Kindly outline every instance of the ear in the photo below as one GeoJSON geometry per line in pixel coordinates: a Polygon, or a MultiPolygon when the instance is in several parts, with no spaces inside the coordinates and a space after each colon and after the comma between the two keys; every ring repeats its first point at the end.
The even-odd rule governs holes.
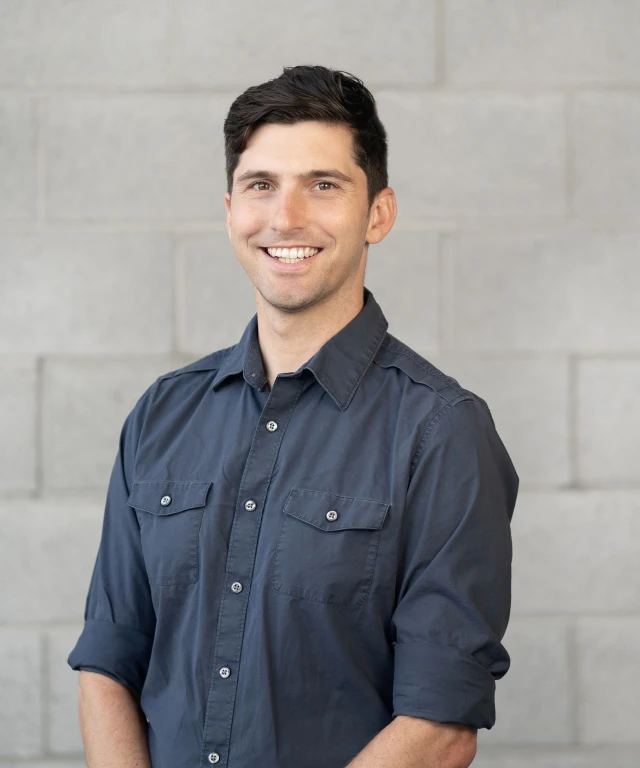
{"type": "Polygon", "coordinates": [[[395,221],[397,213],[397,207],[395,194],[392,188],[387,187],[378,194],[372,204],[369,216],[369,224],[366,235],[366,243],[378,243],[386,236],[391,229],[395,221]]]}
{"type": "Polygon", "coordinates": [[[226,220],[227,232],[230,239],[231,239],[231,225],[230,221],[231,217],[231,196],[229,192],[226,192],[224,195],[225,206],[226,210],[226,220]]]}

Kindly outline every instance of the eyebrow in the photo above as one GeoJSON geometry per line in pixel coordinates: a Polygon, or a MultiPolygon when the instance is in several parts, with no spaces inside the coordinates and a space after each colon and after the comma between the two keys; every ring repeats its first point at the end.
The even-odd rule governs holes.
{"type": "MultiPolygon", "coordinates": [[[[297,180],[308,180],[319,177],[334,178],[347,183],[354,183],[353,179],[336,169],[314,169],[296,176],[297,180]]],[[[275,179],[279,178],[278,174],[265,170],[248,170],[240,175],[236,180],[237,183],[252,179],[260,179],[264,178],[275,179]]]]}

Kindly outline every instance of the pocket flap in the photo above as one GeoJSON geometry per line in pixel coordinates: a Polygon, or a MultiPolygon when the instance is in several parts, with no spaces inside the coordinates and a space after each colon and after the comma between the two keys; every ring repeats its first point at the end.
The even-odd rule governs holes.
{"type": "Polygon", "coordinates": [[[193,508],[205,506],[207,497],[211,482],[189,481],[150,481],[134,482],[127,503],[134,508],[148,512],[152,514],[165,516],[175,514],[193,508]]]}
{"type": "Polygon", "coordinates": [[[299,489],[293,488],[290,493],[285,504],[285,513],[324,531],[335,531],[349,529],[363,529],[374,530],[381,529],[390,504],[370,499],[346,496],[308,489],[299,489]],[[327,519],[327,512],[335,512],[334,519],[327,519]]]}

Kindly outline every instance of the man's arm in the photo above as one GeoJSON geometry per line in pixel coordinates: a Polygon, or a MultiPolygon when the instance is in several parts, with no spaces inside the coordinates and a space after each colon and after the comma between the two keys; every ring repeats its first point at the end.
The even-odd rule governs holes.
{"type": "Polygon", "coordinates": [[[140,399],[125,421],[121,432],[118,451],[110,478],[103,520],[102,533],[85,606],[85,626],[67,661],[73,670],[79,670],[80,724],[89,767],[151,768],[146,744],[147,728],[138,701],[145,682],[155,631],[155,613],[142,552],[140,530],[135,510],[127,504],[134,478],[134,458],[152,386],[140,399]]]}
{"type": "Polygon", "coordinates": [[[145,719],[132,693],[123,685],[102,674],[81,670],[79,676],[79,719],[88,768],[151,768],[147,739],[145,719]]]}
{"type": "Polygon", "coordinates": [[[416,768],[469,768],[476,754],[477,730],[463,725],[438,723],[424,719],[405,716],[398,716],[386,727],[349,763],[347,768],[416,768]]]}
{"type": "Polygon", "coordinates": [[[483,401],[466,398],[443,408],[426,428],[413,462],[405,512],[398,600],[391,621],[394,655],[393,714],[396,719],[373,739],[349,768],[372,768],[384,765],[412,768],[467,768],[475,757],[477,728],[491,728],[495,722],[495,681],[505,674],[511,661],[501,641],[509,619],[512,553],[510,523],[518,488],[518,477],[483,401]]]}

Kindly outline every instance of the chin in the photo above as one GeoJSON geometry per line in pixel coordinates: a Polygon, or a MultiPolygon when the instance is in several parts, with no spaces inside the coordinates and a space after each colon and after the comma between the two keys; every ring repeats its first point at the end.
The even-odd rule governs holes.
{"type": "Polygon", "coordinates": [[[325,296],[320,291],[314,292],[313,291],[299,292],[294,294],[285,292],[273,291],[262,291],[258,289],[264,301],[272,307],[280,311],[292,313],[301,311],[315,304],[325,296]]]}

